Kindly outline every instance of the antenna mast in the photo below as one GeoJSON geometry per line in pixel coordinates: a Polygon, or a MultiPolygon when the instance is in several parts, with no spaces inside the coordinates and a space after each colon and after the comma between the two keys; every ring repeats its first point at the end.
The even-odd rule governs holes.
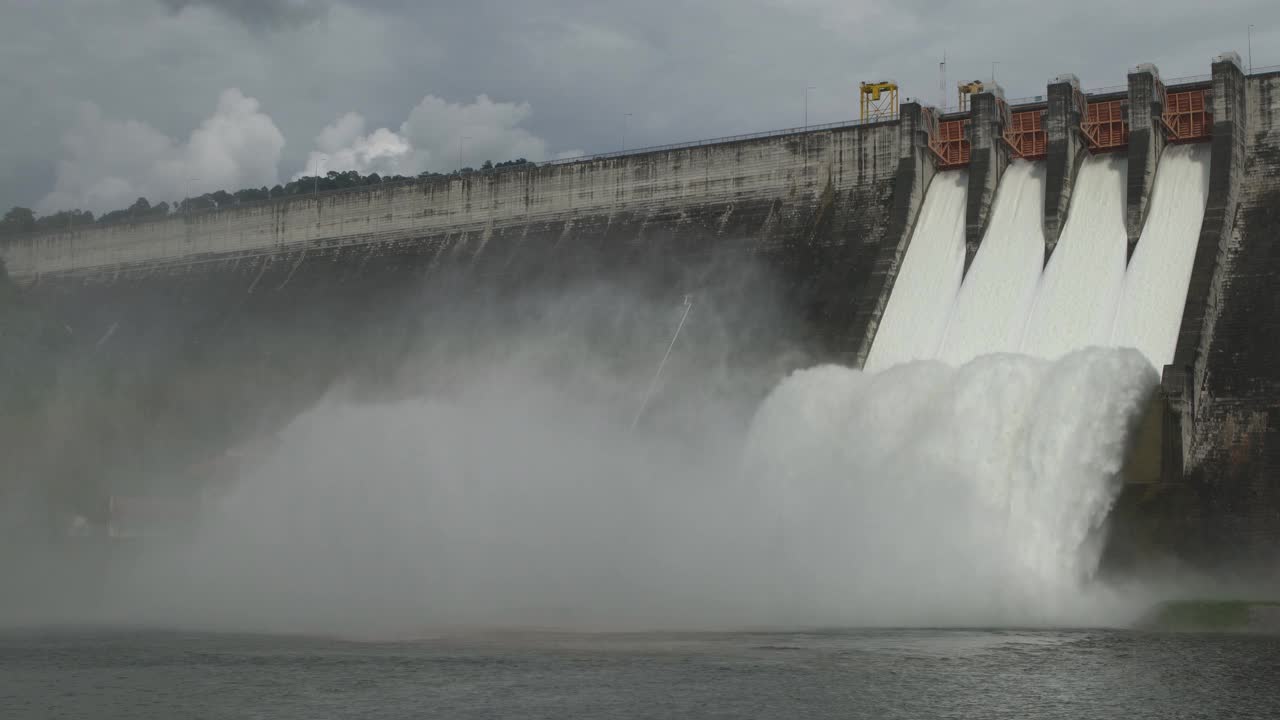
{"type": "Polygon", "coordinates": [[[945,49],[943,57],[939,65],[939,108],[945,110],[947,102],[946,67],[947,60],[945,49]]]}

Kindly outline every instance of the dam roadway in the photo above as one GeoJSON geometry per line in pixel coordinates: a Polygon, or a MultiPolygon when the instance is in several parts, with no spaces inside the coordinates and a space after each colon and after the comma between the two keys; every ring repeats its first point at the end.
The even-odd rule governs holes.
{"type": "Polygon", "coordinates": [[[748,366],[787,354],[789,367],[828,360],[861,367],[868,356],[933,175],[960,165],[968,169],[965,226],[969,265],[980,246],[1000,179],[1012,156],[1026,151],[1012,131],[1019,115],[1035,114],[1046,172],[1043,224],[1048,258],[1063,227],[1076,171],[1087,152],[1124,152],[1128,157],[1126,219],[1131,251],[1143,224],[1161,150],[1171,138],[1169,94],[1201,93],[1208,123],[1197,138],[1212,145],[1209,194],[1173,363],[1163,369],[1155,458],[1120,512],[1157,518],[1152,542],[1189,554],[1260,558],[1280,543],[1280,370],[1280,310],[1273,287],[1280,222],[1280,72],[1244,73],[1237,58],[1225,54],[1212,64],[1212,75],[1166,86],[1149,65],[1133,69],[1126,89],[1083,95],[1071,77],[1058,78],[1039,99],[1006,103],[996,88],[975,96],[965,113],[948,113],[907,101],[895,117],[396,185],[386,184],[143,222],[93,226],[3,241],[10,314],[23,317],[28,336],[9,335],[8,343],[48,337],[46,355],[26,361],[22,373],[42,365],[77,369],[80,386],[59,385],[59,400],[31,399],[62,435],[39,442],[19,427],[6,436],[28,472],[58,477],[59,494],[72,496],[95,484],[96,468],[164,446],[162,465],[186,466],[244,441],[256,428],[284,422],[338,378],[355,373],[373,382],[397,361],[393,338],[427,312],[447,312],[481,296],[506,296],[592,281],[621,281],[656,299],[693,293],[737,316],[735,357],[748,366]],[[941,143],[946,122],[964,128],[954,158],[941,143]],[[765,297],[777,299],[760,319],[743,310],[765,297]],[[1108,126],[1097,110],[1110,105],[1123,113],[1108,126]],[[53,449],[65,443],[83,449],[74,459],[53,449]]]}

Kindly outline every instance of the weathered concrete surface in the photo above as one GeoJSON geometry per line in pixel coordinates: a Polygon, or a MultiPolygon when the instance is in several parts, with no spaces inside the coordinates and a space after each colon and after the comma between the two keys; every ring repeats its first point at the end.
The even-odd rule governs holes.
{"type": "Polygon", "coordinates": [[[1165,133],[1162,126],[1163,98],[1159,92],[1160,78],[1154,65],[1141,65],[1128,75],[1129,115],[1129,138],[1127,174],[1126,215],[1125,219],[1128,238],[1128,258],[1132,255],[1144,226],[1159,159],[1165,144],[1165,133]]]}
{"type": "MultiPolygon", "coordinates": [[[[898,123],[882,123],[485,175],[478,174],[451,181],[382,186],[145,223],[97,227],[19,239],[2,251],[12,281],[38,299],[68,292],[93,305],[112,304],[99,286],[160,285],[160,276],[188,278],[165,291],[183,294],[216,278],[234,294],[290,293],[297,286],[393,285],[415,281],[437,269],[463,267],[477,279],[506,285],[588,276],[604,267],[624,268],[640,265],[671,275],[677,267],[704,265],[712,255],[730,253],[757,258],[786,280],[818,347],[839,357],[854,356],[865,333],[849,331],[856,315],[854,292],[868,276],[887,230],[902,154],[898,123]]],[[[714,279],[700,278],[675,293],[714,279]]]]}
{"type": "Polygon", "coordinates": [[[1079,81],[1073,76],[1063,76],[1047,87],[1047,107],[1043,122],[1047,137],[1046,180],[1043,224],[1046,246],[1046,264],[1057,243],[1066,222],[1075,175],[1083,158],[1085,148],[1080,129],[1082,119],[1078,103],[1079,81]]]}
{"type": "Polygon", "coordinates": [[[1003,94],[997,85],[994,90],[973,95],[971,99],[971,121],[969,127],[969,137],[971,145],[971,163],[969,169],[966,208],[966,255],[964,269],[966,273],[976,254],[986,230],[1000,179],[1009,163],[1009,150],[1003,139],[1009,120],[1008,108],[1003,101],[1003,94]]]}
{"type": "MultiPolygon", "coordinates": [[[[923,108],[917,103],[903,103],[900,109],[900,156],[894,182],[893,204],[883,239],[876,250],[870,272],[843,287],[845,292],[851,291],[856,294],[856,311],[849,342],[840,343],[840,347],[857,347],[852,358],[841,358],[855,367],[863,367],[868,356],[904,256],[907,251],[924,196],[935,173],[935,165],[928,147],[930,136],[936,132],[936,117],[931,110],[923,108]]],[[[841,293],[841,288],[831,287],[826,293],[841,293]]]]}
{"type": "MultiPolygon", "coordinates": [[[[736,310],[735,344],[708,343],[708,352],[730,352],[744,363],[840,361],[860,366],[871,346],[935,169],[927,147],[932,113],[907,102],[901,121],[644,154],[425,184],[385,186],[143,224],[102,227],[22,239],[2,250],[18,299],[44,352],[23,366],[25,374],[48,368],[57,396],[0,428],[0,452],[22,473],[53,471],[72,495],[110,468],[164,448],[176,468],[210,450],[192,438],[227,446],[298,413],[340,377],[361,376],[376,384],[400,365],[406,340],[426,317],[463,317],[473,301],[518,298],[524,290],[595,278],[636,284],[641,295],[670,299],[697,292],[716,311],[736,310]],[[57,427],[53,435],[30,434],[32,428],[57,427]]],[[[1128,488],[1118,512],[1144,518],[1160,544],[1190,555],[1224,551],[1262,561],[1280,542],[1280,303],[1274,279],[1280,256],[1280,75],[1245,78],[1235,62],[1213,64],[1214,123],[1210,191],[1173,364],[1163,369],[1159,481],[1128,488]]],[[[1071,81],[1051,84],[1045,122],[1049,142],[1044,226],[1047,258],[1066,220],[1074,176],[1084,151],[1071,81]]],[[[1129,153],[1147,153],[1138,182],[1149,195],[1159,140],[1149,136],[1129,153]]],[[[691,321],[690,341],[717,331],[700,310],[691,321]]],[[[642,329],[636,343],[663,342],[667,327],[642,329]]],[[[1131,202],[1126,211],[1130,232],[1143,212],[1131,202]]]]}
{"type": "Polygon", "coordinates": [[[1280,543],[1280,364],[1280,300],[1275,288],[1280,255],[1280,78],[1275,75],[1250,79],[1246,85],[1239,73],[1215,65],[1214,96],[1221,94],[1226,102],[1215,101],[1215,112],[1242,119],[1239,135],[1224,137],[1221,149],[1215,141],[1210,200],[1202,241],[1218,239],[1217,266],[1203,304],[1199,339],[1189,332],[1185,354],[1181,337],[1175,362],[1192,365],[1189,388],[1194,394],[1183,405],[1194,427],[1184,448],[1184,474],[1201,495],[1204,531],[1218,549],[1231,548],[1236,556],[1252,557],[1261,562],[1274,559],[1280,543]],[[1218,178],[1219,149],[1238,176],[1237,193],[1230,193],[1230,178],[1218,178]],[[1193,359],[1188,357],[1193,340],[1197,351],[1193,359]],[[1218,194],[1216,182],[1228,187],[1218,194]],[[1214,194],[1226,195],[1220,203],[1214,194]]]}
{"type": "MultiPolygon", "coordinates": [[[[56,340],[22,366],[27,375],[50,367],[39,401],[13,417],[15,428],[53,428],[42,434],[2,433],[0,452],[22,461],[25,474],[47,478],[67,497],[85,497],[106,481],[102,468],[119,468],[120,475],[169,473],[288,420],[341,378],[365,378],[373,386],[394,374],[425,325],[452,329],[451,341],[467,341],[466,320],[475,307],[517,317],[525,300],[548,288],[609,282],[636,296],[674,305],[686,292],[698,296],[698,307],[682,337],[682,351],[728,367],[797,365],[856,356],[866,332],[853,330],[873,270],[883,285],[887,269],[876,266],[887,237],[901,252],[930,171],[917,149],[905,153],[919,173],[899,200],[904,151],[899,123],[891,122],[401,186],[387,185],[154,222],[89,228],[20,239],[2,249],[16,298],[4,310],[20,307],[37,317],[26,341],[47,336],[56,340]]],[[[666,341],[670,328],[659,322],[634,324],[633,346],[650,347],[666,341]]]]}
{"type": "MultiPolygon", "coordinates": [[[[548,230],[552,224],[569,225],[569,234],[584,221],[591,225],[636,219],[647,227],[660,224],[678,231],[697,220],[689,214],[716,207],[714,234],[748,229],[733,217],[745,204],[783,202],[777,211],[792,214],[814,211],[829,186],[837,194],[891,180],[897,166],[899,134],[893,123],[651,153],[522,171],[472,175],[450,181],[380,186],[152,222],[93,228],[18,240],[3,252],[10,275],[20,286],[61,275],[133,274],[160,270],[190,272],[190,266],[213,262],[257,262],[261,257],[366,252],[408,241],[429,246],[431,255],[447,248],[471,255],[510,253],[518,244],[510,238],[548,230]]],[[[794,239],[776,232],[781,217],[765,215],[750,232],[762,249],[794,239]]]]}
{"type": "Polygon", "coordinates": [[[1280,364],[1280,294],[1276,294],[1275,277],[1280,264],[1280,112],[1280,74],[1244,78],[1237,58],[1226,58],[1213,64],[1213,140],[1210,191],[1174,361],[1164,369],[1162,388],[1167,397],[1165,483],[1185,482],[1183,510],[1176,541],[1188,555],[1246,565],[1273,564],[1280,541],[1280,364]]]}

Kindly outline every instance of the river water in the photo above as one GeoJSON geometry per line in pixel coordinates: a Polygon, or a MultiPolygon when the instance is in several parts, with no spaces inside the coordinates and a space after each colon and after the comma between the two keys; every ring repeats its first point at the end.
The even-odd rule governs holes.
{"type": "Polygon", "coordinates": [[[231,718],[314,719],[329,718],[1000,718],[1272,718],[1280,716],[1280,638],[1252,635],[1164,634],[1127,631],[912,630],[740,633],[628,634],[478,633],[395,642],[357,642],[305,637],[114,631],[26,631],[0,632],[0,717],[10,720],[57,718],[114,719],[231,718]]]}

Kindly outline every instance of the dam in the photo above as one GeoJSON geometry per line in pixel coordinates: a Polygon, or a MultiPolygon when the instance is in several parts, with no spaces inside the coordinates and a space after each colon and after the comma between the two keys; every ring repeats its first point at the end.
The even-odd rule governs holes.
{"type": "MultiPolygon", "coordinates": [[[[967,96],[965,108],[944,109],[906,100],[893,112],[846,123],[565,161],[425,182],[389,184],[197,213],[7,238],[2,248],[9,313],[22,321],[5,352],[27,386],[57,388],[53,396],[23,395],[35,414],[58,418],[57,436],[40,438],[12,418],[5,438],[30,477],[57,477],[57,503],[111,495],[99,485],[104,465],[160,475],[205,463],[267,428],[286,426],[340,379],[355,376],[375,389],[399,359],[397,341],[425,315],[447,316],[479,298],[509,298],[584,281],[633,283],[644,297],[696,303],[686,341],[696,344],[708,306],[733,317],[727,365],[792,370],[828,362],[877,373],[917,360],[960,365],[994,353],[1017,353],[1049,362],[1091,346],[1136,348],[1160,376],[1112,515],[1118,556],[1165,552],[1197,562],[1266,562],[1280,542],[1280,427],[1275,420],[1280,378],[1273,362],[1280,314],[1271,285],[1280,198],[1280,70],[1247,72],[1230,52],[1213,60],[1209,76],[1166,81],[1148,64],[1131,69],[1127,86],[1089,93],[1072,76],[1055,77],[1041,97],[1008,100],[994,85],[967,96]]],[[[644,340],[665,346],[669,325],[658,323],[644,340]]],[[[1107,513],[1106,502],[1089,495],[1089,513],[1107,513]]]]}

